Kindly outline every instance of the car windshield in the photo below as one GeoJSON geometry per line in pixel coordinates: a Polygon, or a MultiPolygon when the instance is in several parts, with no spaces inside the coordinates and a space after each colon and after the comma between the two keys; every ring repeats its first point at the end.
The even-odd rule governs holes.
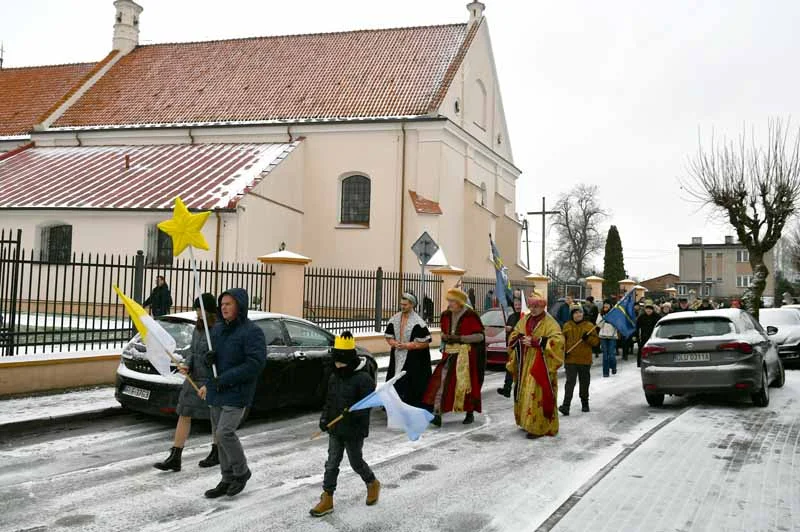
{"type": "MultiPolygon", "coordinates": [[[[188,322],[182,319],[178,319],[169,317],[158,317],[157,320],[167,333],[168,333],[176,340],[176,353],[185,357],[191,346],[191,342],[193,331],[196,325],[192,322],[188,322]]],[[[137,351],[143,353],[145,348],[138,333],[129,345],[137,351]]]]}
{"type": "Polygon", "coordinates": [[[481,321],[484,327],[504,327],[505,323],[502,311],[498,309],[485,312],[481,317],[481,321]]]}
{"type": "Polygon", "coordinates": [[[715,318],[698,318],[666,321],[659,324],[654,332],[654,336],[658,338],[671,339],[681,339],[714,336],[720,336],[736,332],[733,324],[729,319],[721,317],[715,318]]]}
{"type": "Polygon", "coordinates": [[[796,310],[766,309],[762,309],[759,314],[759,321],[762,326],[798,325],[800,324],[800,314],[796,310]]]}

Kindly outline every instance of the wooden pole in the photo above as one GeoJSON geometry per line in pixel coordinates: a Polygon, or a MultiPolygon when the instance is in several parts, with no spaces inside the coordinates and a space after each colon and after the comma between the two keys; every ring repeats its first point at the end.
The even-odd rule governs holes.
{"type": "MultiPolygon", "coordinates": [[[[331,428],[344,418],[345,414],[349,411],[346,408],[343,413],[333,420],[326,425],[326,427],[328,430],[331,428]]],[[[315,439],[321,435],[323,431],[318,431],[311,435],[311,440],[315,439]]]]}

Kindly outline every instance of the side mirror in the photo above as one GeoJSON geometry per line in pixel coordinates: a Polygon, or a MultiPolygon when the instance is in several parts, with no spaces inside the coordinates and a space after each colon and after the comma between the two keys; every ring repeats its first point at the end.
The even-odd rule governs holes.
{"type": "Polygon", "coordinates": [[[774,326],[768,326],[766,329],[767,335],[771,336],[777,334],[778,332],[778,328],[774,326]]]}

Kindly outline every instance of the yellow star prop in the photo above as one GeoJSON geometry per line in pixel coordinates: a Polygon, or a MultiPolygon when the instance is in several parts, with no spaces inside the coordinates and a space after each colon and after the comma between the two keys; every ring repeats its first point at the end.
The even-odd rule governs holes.
{"type": "Polygon", "coordinates": [[[189,246],[205,250],[209,250],[209,246],[204,236],[201,231],[207,219],[211,213],[207,211],[194,214],[190,213],[186,206],[179,197],[176,197],[172,218],[158,224],[158,228],[167,234],[172,238],[174,256],[178,256],[189,246]]]}

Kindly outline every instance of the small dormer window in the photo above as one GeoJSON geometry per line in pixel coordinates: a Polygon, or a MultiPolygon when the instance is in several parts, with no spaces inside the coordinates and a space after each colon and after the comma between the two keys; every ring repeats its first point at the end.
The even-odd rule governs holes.
{"type": "Polygon", "coordinates": [[[456,99],[454,103],[454,108],[455,114],[459,114],[461,109],[460,100],[458,99],[456,99]]]}
{"type": "Polygon", "coordinates": [[[116,16],[116,22],[118,23],[122,23],[122,13],[120,12],[118,12],[116,16]]]}
{"type": "Polygon", "coordinates": [[[502,140],[503,140],[502,134],[498,134],[497,137],[497,144],[500,145],[502,144],[502,140]]]}

